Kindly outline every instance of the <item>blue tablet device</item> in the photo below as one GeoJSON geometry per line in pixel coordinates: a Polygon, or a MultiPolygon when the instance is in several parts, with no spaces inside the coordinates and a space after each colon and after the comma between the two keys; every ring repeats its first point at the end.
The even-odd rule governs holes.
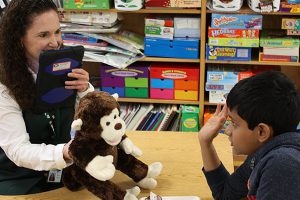
{"type": "Polygon", "coordinates": [[[66,75],[73,70],[71,69],[80,68],[82,65],[82,61],[84,54],[84,46],[76,46],[74,47],[68,47],[57,50],[44,51],[40,54],[39,61],[39,70],[37,76],[36,84],[37,90],[37,95],[35,107],[35,112],[45,112],[56,108],[74,106],[76,97],[76,90],[65,89],[65,80],[72,80],[66,75]]]}

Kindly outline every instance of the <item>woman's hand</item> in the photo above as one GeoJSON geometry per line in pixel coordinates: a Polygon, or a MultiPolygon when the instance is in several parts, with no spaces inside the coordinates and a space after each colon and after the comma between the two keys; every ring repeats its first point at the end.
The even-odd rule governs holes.
{"type": "Polygon", "coordinates": [[[69,147],[73,140],[70,140],[69,142],[64,145],[63,150],[63,157],[65,161],[69,161],[72,160],[72,157],[69,151],[69,147]]]}
{"type": "Polygon", "coordinates": [[[223,107],[221,111],[221,106],[222,105],[218,104],[216,110],[214,114],[206,123],[201,129],[198,136],[200,142],[203,142],[207,144],[211,143],[223,126],[227,118],[227,108],[226,103],[223,107]]]}
{"type": "Polygon", "coordinates": [[[83,92],[88,89],[89,85],[89,73],[83,69],[81,68],[76,68],[78,69],[73,69],[72,72],[68,73],[68,77],[77,79],[75,80],[69,81],[65,81],[65,88],[68,89],[76,89],[80,92],[83,92]]]}

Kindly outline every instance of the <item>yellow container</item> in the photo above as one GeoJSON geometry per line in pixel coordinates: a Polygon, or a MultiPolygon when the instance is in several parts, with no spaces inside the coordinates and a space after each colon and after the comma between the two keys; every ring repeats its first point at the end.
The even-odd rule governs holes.
{"type": "Polygon", "coordinates": [[[193,100],[197,101],[198,99],[198,91],[192,90],[173,90],[175,91],[174,98],[178,100],[193,100]]]}

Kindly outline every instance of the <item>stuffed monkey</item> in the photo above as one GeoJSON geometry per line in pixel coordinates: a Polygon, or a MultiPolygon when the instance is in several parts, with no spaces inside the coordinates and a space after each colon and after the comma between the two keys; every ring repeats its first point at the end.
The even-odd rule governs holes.
{"type": "Polygon", "coordinates": [[[106,92],[91,92],[81,99],[75,113],[75,119],[72,124],[72,128],[76,130],[76,134],[74,139],[70,145],[69,150],[74,163],[64,170],[63,182],[67,188],[73,191],[77,190],[81,187],[84,187],[98,197],[104,200],[137,200],[137,197],[140,192],[140,187],[147,189],[152,189],[157,186],[157,182],[154,178],[159,175],[162,169],[162,164],[158,162],[147,165],[135,157],[142,154],[141,150],[133,144],[131,140],[125,135],[125,122],[119,117],[119,105],[115,98],[106,92]],[[109,180],[114,176],[116,169],[124,173],[134,180],[139,185],[125,191],[109,180]]]}

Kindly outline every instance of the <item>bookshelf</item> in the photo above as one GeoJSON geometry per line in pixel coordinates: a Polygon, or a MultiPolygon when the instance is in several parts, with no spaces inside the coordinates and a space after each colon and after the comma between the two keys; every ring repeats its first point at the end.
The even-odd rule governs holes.
{"type": "MultiPolygon", "coordinates": [[[[264,65],[281,66],[284,73],[285,73],[295,81],[298,86],[300,86],[300,63],[272,62],[259,62],[257,58],[254,57],[250,62],[246,61],[210,61],[205,59],[205,48],[207,41],[207,36],[206,34],[210,19],[212,13],[218,13],[251,14],[263,14],[263,28],[280,27],[282,16],[293,17],[300,16],[300,13],[270,12],[272,13],[257,13],[251,10],[248,5],[244,5],[239,11],[231,12],[220,12],[208,10],[206,7],[206,0],[202,0],[201,9],[142,9],[135,11],[122,11],[114,9],[102,10],[80,10],[80,12],[114,12],[121,13],[123,17],[123,25],[122,29],[138,33],[144,35],[144,19],[148,14],[171,15],[199,15],[201,18],[201,22],[200,59],[180,59],[172,58],[146,57],[140,61],[151,62],[162,62],[197,63],[199,64],[200,71],[199,78],[199,101],[189,101],[167,100],[154,99],[132,98],[119,98],[119,102],[145,103],[164,104],[181,104],[198,105],[200,110],[199,117],[201,125],[203,121],[204,109],[207,106],[215,106],[215,103],[209,103],[207,94],[205,92],[205,84],[206,68],[208,64],[225,64],[238,66],[241,65],[253,65],[260,66],[264,65]]],[[[91,60],[85,60],[85,68],[92,74],[98,72],[99,63],[91,63],[91,60]]],[[[67,12],[77,12],[77,10],[67,10],[59,9],[60,12],[66,11],[67,12]]]]}
{"type": "MultiPolygon", "coordinates": [[[[207,29],[210,24],[211,13],[228,14],[259,14],[263,15],[263,29],[281,29],[281,21],[282,17],[296,18],[296,17],[300,18],[300,13],[293,13],[281,12],[259,13],[255,12],[248,7],[247,2],[244,1],[244,5],[242,7],[239,11],[230,12],[226,12],[214,11],[210,10],[205,7],[206,0],[204,0],[202,4],[201,16],[203,19],[205,15],[206,20],[201,20],[201,23],[205,23],[206,25],[205,29],[200,30],[203,31],[207,31],[207,29]]],[[[258,47],[256,52],[252,53],[252,61],[221,61],[207,60],[206,61],[204,57],[204,64],[201,63],[201,73],[205,74],[207,66],[208,65],[226,64],[230,66],[242,66],[246,65],[259,66],[265,65],[274,66],[280,66],[283,73],[284,73],[294,81],[300,89],[300,63],[290,62],[268,62],[266,61],[262,62],[258,60],[258,47]]],[[[205,82],[205,78],[202,74],[201,82],[200,84],[204,87],[200,91],[204,93],[203,97],[202,95],[203,105],[201,100],[200,103],[203,112],[205,107],[209,107],[218,105],[215,103],[210,103],[208,100],[208,93],[206,96],[204,89],[205,82]]],[[[205,44],[208,40],[207,36],[201,38],[205,38],[205,42],[201,43],[201,49],[205,49],[205,44]]],[[[203,34],[207,33],[200,33],[203,34]]]]}

